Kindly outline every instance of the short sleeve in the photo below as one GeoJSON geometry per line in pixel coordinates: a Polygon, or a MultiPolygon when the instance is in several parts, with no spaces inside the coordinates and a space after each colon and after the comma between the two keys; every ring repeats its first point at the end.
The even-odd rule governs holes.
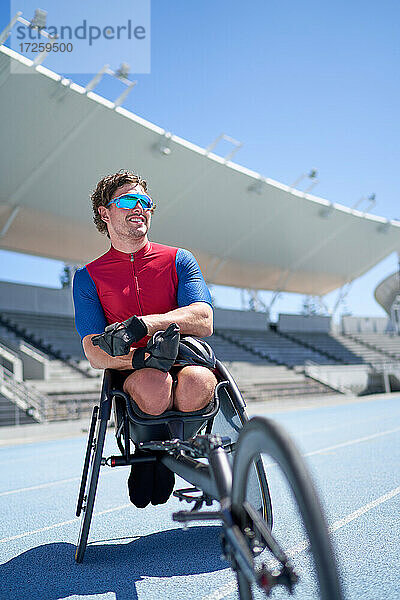
{"type": "Polygon", "coordinates": [[[190,251],[182,249],[178,249],[175,260],[178,279],[177,301],[179,307],[187,306],[195,302],[205,302],[212,306],[212,302],[211,295],[203,277],[199,266],[194,256],[190,251]]]}
{"type": "Polygon", "coordinates": [[[77,330],[82,340],[86,335],[103,333],[107,323],[97,292],[95,285],[88,272],[85,266],[75,272],[73,283],[73,296],[75,312],[75,324],[77,330]]]}

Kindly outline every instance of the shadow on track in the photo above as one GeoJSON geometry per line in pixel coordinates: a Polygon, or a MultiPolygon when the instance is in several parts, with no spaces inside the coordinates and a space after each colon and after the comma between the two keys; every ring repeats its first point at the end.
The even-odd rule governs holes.
{"type": "Polygon", "coordinates": [[[35,598],[54,600],[74,595],[84,596],[113,592],[117,600],[134,600],[138,598],[135,584],[144,577],[160,577],[185,576],[212,572],[227,568],[227,563],[220,561],[221,548],[219,538],[221,528],[217,526],[194,526],[184,531],[180,529],[174,529],[136,538],[129,542],[113,544],[109,542],[88,545],[83,564],[76,564],[74,560],[75,546],[69,543],[63,542],[42,545],[27,551],[0,566],[0,599],[5,600],[17,600],[35,598]]]}

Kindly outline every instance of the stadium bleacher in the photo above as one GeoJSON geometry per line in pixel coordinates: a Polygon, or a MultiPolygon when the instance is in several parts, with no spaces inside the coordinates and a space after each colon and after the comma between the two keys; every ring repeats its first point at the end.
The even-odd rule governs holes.
{"type": "Polygon", "coordinates": [[[40,314],[27,312],[22,312],[2,311],[1,315],[5,322],[11,325],[22,333],[25,332],[28,336],[35,344],[43,347],[48,351],[67,358],[71,358],[76,361],[85,360],[80,338],[76,331],[73,317],[65,316],[40,314]]]}
{"type": "Polygon", "coordinates": [[[348,336],[337,334],[333,334],[309,332],[294,332],[290,334],[293,340],[301,344],[305,344],[313,348],[321,353],[332,357],[332,361],[325,361],[329,364],[359,364],[376,361],[381,361],[383,357],[381,353],[372,351],[348,336]]]}
{"type": "Polygon", "coordinates": [[[382,355],[395,359],[400,359],[400,337],[392,333],[387,334],[381,333],[359,333],[357,334],[347,334],[351,339],[365,348],[377,353],[382,357],[382,355]]]}
{"type": "Polygon", "coordinates": [[[289,367],[305,364],[306,361],[309,360],[324,364],[328,361],[327,357],[316,350],[308,348],[285,337],[281,336],[276,331],[247,331],[230,329],[223,332],[238,344],[243,344],[254,349],[254,351],[259,353],[271,362],[289,367]]]}
{"type": "MultiPolygon", "coordinates": [[[[338,333],[332,332],[327,320],[315,320],[294,315],[284,315],[277,324],[267,325],[265,313],[215,309],[215,333],[207,340],[214,349],[217,356],[231,371],[247,401],[264,401],[278,397],[283,399],[303,395],[334,393],[346,393],[350,390],[363,394],[373,384],[373,391],[379,391],[382,386],[376,365],[392,363],[400,354],[400,338],[389,334],[354,331],[338,333]]],[[[75,329],[71,299],[62,289],[64,308],[56,312],[56,290],[48,290],[55,297],[49,302],[44,289],[33,291],[40,295],[41,303],[26,303],[31,309],[23,310],[20,302],[15,310],[11,301],[0,307],[0,352],[3,374],[7,373],[7,389],[0,390],[0,423],[19,422],[31,422],[41,406],[41,419],[54,420],[84,417],[88,414],[98,397],[101,386],[102,371],[91,368],[83,353],[80,339],[75,329]],[[11,387],[13,376],[15,380],[15,398],[19,397],[19,406],[12,402],[13,394],[11,387]],[[31,398],[24,409],[23,396],[31,398]],[[44,301],[47,307],[40,308],[44,301]]],[[[26,292],[27,299],[33,293],[29,286],[6,284],[14,296],[26,292]]],[[[397,364],[387,378],[391,385],[397,385],[397,364]]]]}

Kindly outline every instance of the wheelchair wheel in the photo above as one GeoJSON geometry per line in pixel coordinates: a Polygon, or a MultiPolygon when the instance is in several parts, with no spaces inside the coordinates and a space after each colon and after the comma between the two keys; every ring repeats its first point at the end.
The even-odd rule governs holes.
{"type": "MultiPolygon", "coordinates": [[[[211,432],[223,436],[229,437],[235,446],[244,426],[249,420],[245,407],[245,404],[238,388],[231,375],[224,365],[218,361],[218,367],[222,376],[230,382],[229,388],[222,388],[219,394],[220,404],[220,410],[214,419],[211,432]]],[[[259,456],[254,458],[253,464],[250,470],[250,474],[248,479],[247,498],[253,506],[257,505],[264,518],[268,521],[270,528],[272,528],[273,520],[273,514],[270,493],[263,460],[259,456]]],[[[228,453],[232,466],[236,448],[228,453]]]]}
{"type": "MultiPolygon", "coordinates": [[[[276,560],[279,551],[283,551],[293,567],[295,573],[293,585],[287,585],[287,589],[298,598],[320,598],[324,600],[342,600],[342,594],[335,559],[322,509],[308,471],[301,456],[286,432],[274,422],[261,417],[255,417],[246,423],[239,438],[234,459],[232,493],[232,512],[254,556],[254,568],[263,569],[265,565],[270,571],[276,568],[283,559],[276,560]],[[255,517],[253,521],[249,518],[251,506],[246,510],[243,505],[249,505],[247,490],[249,476],[254,457],[266,455],[274,460],[274,464],[270,464],[268,479],[275,507],[274,542],[278,542],[278,551],[273,551],[273,557],[267,555],[267,550],[260,553],[265,544],[267,535],[254,549],[254,539],[262,538],[262,529],[269,524],[265,521],[257,528],[255,517]],[[274,496],[273,484],[279,493],[279,504],[274,496]],[[281,508],[280,521],[277,525],[277,507],[281,508]]],[[[237,565],[236,572],[240,600],[249,600],[253,597],[252,586],[242,570],[237,565]]]]}
{"type": "Polygon", "coordinates": [[[75,562],[82,563],[86,548],[94,506],[103,449],[107,426],[107,419],[103,418],[97,419],[97,411],[94,410],[92,418],[91,427],[89,435],[87,451],[79,496],[77,513],[82,511],[81,526],[75,556],[75,562]],[[90,466],[89,477],[86,476],[89,460],[90,466]],[[96,429],[93,440],[93,432],[95,427],[96,429]]]}

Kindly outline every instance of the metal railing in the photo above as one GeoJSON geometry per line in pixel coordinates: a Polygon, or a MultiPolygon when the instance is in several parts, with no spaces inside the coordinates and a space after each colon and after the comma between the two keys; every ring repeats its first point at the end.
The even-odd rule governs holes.
{"type": "MultiPolygon", "coordinates": [[[[13,373],[3,366],[0,366],[0,393],[6,398],[15,404],[15,406],[24,411],[31,416],[38,422],[46,422],[48,419],[48,413],[51,402],[48,397],[39,392],[32,387],[27,385],[21,381],[17,381],[13,373]]],[[[19,421],[19,414],[17,410],[18,416],[19,421]]]]}

